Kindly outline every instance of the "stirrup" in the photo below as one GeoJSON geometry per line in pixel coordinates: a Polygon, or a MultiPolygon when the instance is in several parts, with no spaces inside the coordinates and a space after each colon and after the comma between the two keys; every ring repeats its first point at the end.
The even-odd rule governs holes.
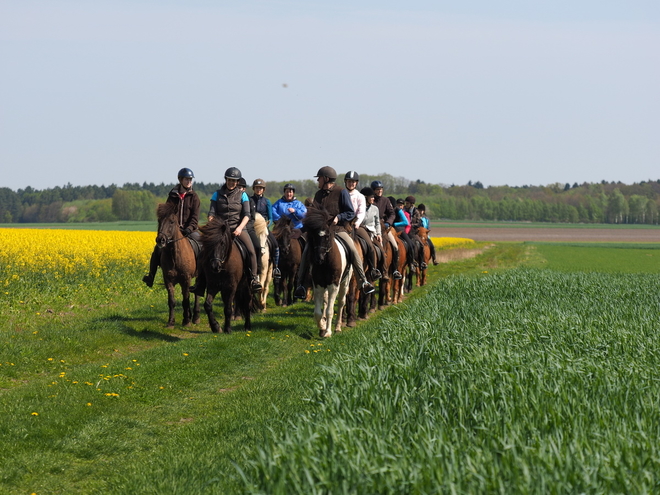
{"type": "Polygon", "coordinates": [[[375,268],[371,270],[371,275],[374,280],[380,279],[382,276],[382,275],[381,271],[376,268],[375,268]]]}
{"type": "Polygon", "coordinates": [[[420,268],[423,269],[423,270],[428,268],[428,266],[426,262],[422,262],[420,265],[420,268]]]}
{"type": "Polygon", "coordinates": [[[396,269],[393,273],[393,278],[396,280],[401,280],[403,278],[401,273],[397,270],[396,269]]]}
{"type": "Polygon", "coordinates": [[[259,280],[257,279],[253,279],[251,282],[251,287],[254,293],[255,292],[261,292],[263,288],[259,280]]]}
{"type": "Polygon", "coordinates": [[[362,284],[361,288],[364,294],[367,295],[372,293],[375,292],[375,288],[372,284],[365,280],[362,284]]]}
{"type": "Polygon", "coordinates": [[[280,279],[281,277],[281,272],[278,267],[275,267],[273,270],[273,278],[276,279],[280,279]]]}
{"type": "Polygon", "coordinates": [[[294,293],[294,297],[298,299],[305,299],[307,294],[307,290],[304,286],[300,285],[296,289],[294,293]]]}

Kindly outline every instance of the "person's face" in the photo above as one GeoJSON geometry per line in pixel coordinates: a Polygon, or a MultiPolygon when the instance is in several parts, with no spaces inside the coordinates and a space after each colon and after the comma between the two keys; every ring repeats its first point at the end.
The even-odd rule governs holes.
{"type": "Polygon", "coordinates": [[[345,185],[348,190],[351,191],[355,189],[357,187],[358,181],[349,179],[348,179],[346,180],[345,181],[345,185]]]}
{"type": "Polygon", "coordinates": [[[226,181],[226,187],[228,190],[232,190],[236,188],[238,184],[238,180],[237,179],[227,178],[226,181]]]}
{"type": "Polygon", "coordinates": [[[285,189],[284,192],[284,198],[288,200],[292,200],[294,196],[294,191],[291,189],[285,189]]]}
{"type": "Polygon", "coordinates": [[[179,180],[180,184],[185,188],[188,189],[192,186],[193,180],[193,178],[191,177],[183,177],[179,178],[179,180]]]}
{"type": "Polygon", "coordinates": [[[412,205],[413,207],[413,204],[407,201],[405,203],[405,208],[407,209],[411,208],[412,205]]]}
{"type": "Polygon", "coordinates": [[[261,196],[264,194],[265,190],[266,189],[262,186],[255,186],[253,189],[255,194],[259,196],[261,196]]]}
{"type": "Polygon", "coordinates": [[[383,188],[375,188],[374,191],[375,196],[377,197],[381,197],[383,194],[383,188]]]}
{"type": "Polygon", "coordinates": [[[323,177],[317,177],[318,188],[321,189],[330,189],[334,186],[335,182],[330,182],[329,178],[321,176],[323,177]]]}
{"type": "Polygon", "coordinates": [[[367,196],[366,199],[368,204],[373,204],[375,199],[374,196],[367,196]]]}

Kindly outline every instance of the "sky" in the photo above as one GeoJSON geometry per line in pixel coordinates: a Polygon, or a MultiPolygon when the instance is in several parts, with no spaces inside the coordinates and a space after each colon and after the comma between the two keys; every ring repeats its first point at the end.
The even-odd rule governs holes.
{"type": "Polygon", "coordinates": [[[175,182],[179,168],[191,167],[198,182],[222,182],[226,168],[237,166],[249,182],[258,177],[267,180],[311,180],[321,166],[333,166],[341,176],[349,170],[370,175],[383,174],[446,185],[480,181],[486,186],[620,181],[627,184],[660,178],[660,3],[656,0],[499,0],[405,0],[261,1],[161,0],[0,0],[0,187],[45,189],[57,186],[175,182]]]}

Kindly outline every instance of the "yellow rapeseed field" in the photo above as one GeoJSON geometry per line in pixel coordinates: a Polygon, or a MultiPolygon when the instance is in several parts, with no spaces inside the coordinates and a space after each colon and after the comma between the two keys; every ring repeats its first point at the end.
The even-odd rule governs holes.
{"type": "Polygon", "coordinates": [[[466,238],[439,237],[430,238],[436,248],[441,248],[464,247],[468,247],[475,244],[474,240],[466,238]]]}
{"type": "Polygon", "coordinates": [[[0,232],[0,273],[4,272],[6,278],[3,282],[6,286],[11,279],[16,280],[27,272],[49,273],[57,278],[64,276],[83,272],[96,276],[103,274],[111,267],[121,266],[125,268],[140,267],[146,268],[150,254],[154,246],[155,232],[109,231],[46,229],[10,229],[2,228],[0,232]]]}

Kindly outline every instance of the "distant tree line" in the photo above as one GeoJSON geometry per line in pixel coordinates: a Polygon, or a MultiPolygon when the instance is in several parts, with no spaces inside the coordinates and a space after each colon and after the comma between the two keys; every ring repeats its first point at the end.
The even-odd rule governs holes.
{"type": "MultiPolygon", "coordinates": [[[[385,195],[401,198],[414,194],[418,204],[424,201],[431,219],[517,221],[587,223],[659,224],[660,180],[644,181],[630,185],[612,182],[562,184],[558,183],[545,186],[484,186],[479,180],[463,185],[430,184],[420,180],[412,181],[387,174],[376,176],[362,175],[359,187],[367,186],[376,179],[384,183],[385,195]]],[[[0,188],[0,223],[104,222],[126,220],[155,220],[155,210],[158,203],[164,201],[174,184],[157,184],[146,183],[127,183],[122,186],[67,186],[40,190],[29,187],[15,191],[8,188],[0,188]]],[[[272,181],[267,184],[266,194],[273,202],[280,197],[284,184],[291,183],[296,187],[296,196],[302,200],[313,196],[317,189],[316,181],[309,179],[301,181],[272,181]]],[[[221,184],[197,182],[193,185],[202,200],[201,216],[204,221],[209,198],[221,184]]],[[[343,174],[337,180],[343,183],[343,174]]]]}

